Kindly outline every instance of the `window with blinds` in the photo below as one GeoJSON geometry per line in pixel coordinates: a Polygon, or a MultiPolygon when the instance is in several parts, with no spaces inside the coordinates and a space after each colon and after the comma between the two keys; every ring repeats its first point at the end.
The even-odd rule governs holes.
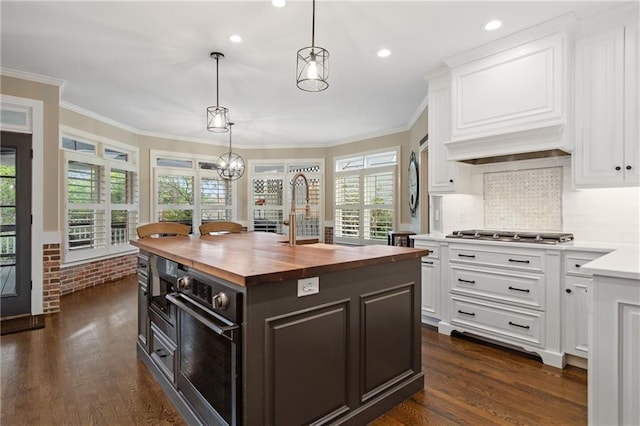
{"type": "Polygon", "coordinates": [[[397,195],[396,186],[397,166],[396,168],[397,151],[381,152],[338,159],[335,161],[334,188],[334,239],[336,243],[360,245],[371,244],[386,244],[388,231],[393,230],[395,217],[395,207],[397,195]]]}
{"type": "Polygon", "coordinates": [[[249,166],[250,193],[249,210],[249,216],[252,220],[252,227],[253,231],[271,232],[283,234],[288,234],[290,228],[283,224],[284,219],[288,219],[291,209],[291,202],[294,192],[296,201],[296,210],[295,223],[297,236],[323,238],[322,220],[323,214],[321,207],[323,196],[323,175],[324,163],[322,159],[312,160],[284,160],[262,161],[258,160],[250,161],[249,166]],[[298,173],[303,173],[307,179],[309,187],[309,197],[310,217],[306,216],[305,211],[306,203],[306,191],[304,180],[299,177],[293,183],[293,177],[298,173]]]}
{"type": "Polygon", "coordinates": [[[152,152],[152,171],[154,178],[154,215],[158,221],[167,221],[183,223],[192,227],[192,232],[196,232],[201,224],[216,220],[231,221],[236,220],[233,198],[235,183],[221,178],[216,171],[216,159],[206,160],[191,158],[185,155],[178,156],[174,153],[158,152],[152,152]]]}
{"type": "Polygon", "coordinates": [[[138,224],[138,165],[132,162],[136,157],[136,150],[128,150],[114,142],[113,145],[92,140],[90,135],[79,137],[66,134],[61,138],[65,175],[64,248],[65,262],[89,259],[133,249],[128,245],[129,240],[135,237],[135,230],[138,224]]]}

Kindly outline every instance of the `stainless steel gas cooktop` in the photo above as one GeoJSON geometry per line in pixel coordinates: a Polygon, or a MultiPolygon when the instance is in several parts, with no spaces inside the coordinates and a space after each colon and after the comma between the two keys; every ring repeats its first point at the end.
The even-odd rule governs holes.
{"type": "Polygon", "coordinates": [[[530,232],[503,231],[489,230],[477,230],[467,230],[455,231],[445,237],[448,238],[495,241],[502,242],[516,242],[546,244],[558,244],[574,240],[573,234],[569,233],[530,232]]]}

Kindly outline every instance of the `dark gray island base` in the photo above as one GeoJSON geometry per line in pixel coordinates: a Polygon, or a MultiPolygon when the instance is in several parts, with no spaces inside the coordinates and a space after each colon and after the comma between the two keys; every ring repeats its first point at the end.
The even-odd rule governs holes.
{"type": "Polygon", "coordinates": [[[420,258],[427,253],[423,250],[393,247],[343,247],[315,244],[288,247],[278,243],[276,235],[249,234],[195,238],[177,237],[133,241],[140,249],[140,284],[138,356],[147,366],[188,424],[296,425],[309,424],[366,424],[423,388],[424,380],[421,367],[420,298],[420,258]],[[150,307],[153,293],[158,291],[158,277],[167,262],[178,266],[178,274],[211,279],[234,294],[237,305],[237,330],[219,323],[227,340],[233,340],[224,361],[216,360],[221,366],[228,365],[234,372],[226,377],[203,363],[217,357],[217,349],[192,339],[184,323],[188,321],[178,305],[172,323],[150,307]],[[210,371],[201,380],[237,382],[224,384],[229,395],[209,395],[216,412],[215,416],[207,416],[207,400],[180,379],[199,370],[210,371]],[[301,290],[299,280],[318,277],[319,292],[301,290]],[[264,257],[274,259],[269,270],[257,268],[264,257]],[[198,345],[208,356],[191,358],[198,345]],[[193,255],[196,251],[212,257],[208,261],[193,255]],[[308,295],[298,297],[300,291],[308,291],[308,295]]]}

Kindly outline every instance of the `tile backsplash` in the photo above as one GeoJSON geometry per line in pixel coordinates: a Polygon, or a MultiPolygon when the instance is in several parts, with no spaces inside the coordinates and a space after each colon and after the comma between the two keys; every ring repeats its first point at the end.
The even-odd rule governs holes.
{"type": "Polygon", "coordinates": [[[483,173],[484,191],[484,228],[489,229],[544,231],[562,231],[562,167],[548,167],[519,170],[515,170],[483,173]]]}
{"type": "MultiPolygon", "coordinates": [[[[441,232],[446,234],[455,230],[481,228],[485,227],[484,177],[490,173],[501,172],[522,171],[531,169],[560,168],[562,173],[561,204],[561,231],[573,233],[576,241],[585,241],[640,244],[640,187],[577,190],[572,187],[571,159],[565,156],[553,159],[540,159],[472,166],[470,192],[463,194],[449,194],[440,196],[441,210],[440,214],[441,232]]],[[[498,229],[506,228],[499,223],[498,229]]]]}

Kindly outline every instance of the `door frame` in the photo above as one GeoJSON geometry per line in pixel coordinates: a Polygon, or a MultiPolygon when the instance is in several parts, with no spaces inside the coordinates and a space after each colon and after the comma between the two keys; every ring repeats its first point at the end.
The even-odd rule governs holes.
{"type": "MultiPolygon", "coordinates": [[[[31,277],[32,281],[31,298],[31,314],[36,315],[44,313],[43,252],[43,245],[47,243],[60,243],[59,232],[53,233],[44,233],[43,224],[44,162],[44,124],[43,120],[44,108],[44,101],[24,98],[0,94],[0,110],[24,111],[27,115],[26,125],[22,126],[10,126],[0,123],[0,128],[7,131],[31,134],[33,155],[32,166],[32,195],[31,206],[33,219],[31,238],[31,277]]],[[[57,209],[58,205],[53,207],[57,209]]]]}

